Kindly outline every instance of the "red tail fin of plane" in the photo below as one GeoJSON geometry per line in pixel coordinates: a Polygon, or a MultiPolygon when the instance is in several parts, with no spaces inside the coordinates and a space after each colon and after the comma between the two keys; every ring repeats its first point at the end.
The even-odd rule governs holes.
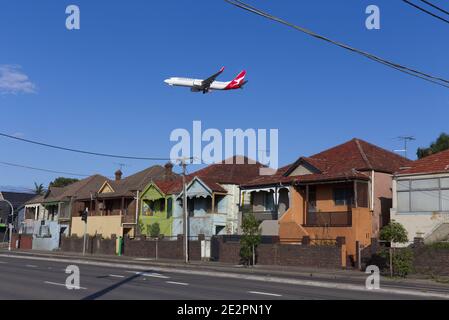
{"type": "Polygon", "coordinates": [[[246,71],[244,70],[237,75],[235,79],[234,79],[227,85],[225,89],[228,90],[233,89],[237,89],[241,87],[245,82],[244,80],[246,75],[246,71]]]}

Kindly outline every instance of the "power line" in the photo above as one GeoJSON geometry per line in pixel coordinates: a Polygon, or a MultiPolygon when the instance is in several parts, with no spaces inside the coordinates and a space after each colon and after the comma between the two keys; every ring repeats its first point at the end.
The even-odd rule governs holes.
{"type": "MultiPolygon", "coordinates": [[[[415,4],[408,0],[402,0],[402,1],[411,6],[421,11],[438,19],[449,24],[449,20],[446,19],[437,15],[430,11],[423,8],[416,4],[415,4]]],[[[425,1],[421,0],[421,1],[430,5],[433,7],[437,8],[441,11],[445,12],[445,10],[439,8],[431,4],[427,1],[425,1]]]]}
{"type": "Polygon", "coordinates": [[[280,23],[295,29],[313,37],[327,42],[347,50],[361,55],[369,59],[387,66],[396,70],[427,81],[444,87],[449,88],[449,80],[431,75],[387,60],[377,56],[342,43],[328,38],[305,28],[295,25],[280,18],[269,14],[245,3],[238,0],[223,0],[230,4],[242,9],[263,17],[280,23]]]}
{"type": "Polygon", "coordinates": [[[22,168],[39,171],[50,173],[62,174],[66,175],[82,177],[86,177],[90,176],[90,175],[75,173],[61,171],[57,171],[48,169],[39,168],[23,165],[8,162],[4,162],[0,161],[0,164],[3,165],[14,167],[22,168]]]}
{"type": "Polygon", "coordinates": [[[447,11],[436,5],[426,0],[420,0],[420,1],[425,3],[430,6],[436,9],[441,12],[445,13],[445,14],[449,15],[449,11],[447,11]]]}
{"type": "Polygon", "coordinates": [[[3,133],[0,133],[0,136],[16,140],[33,144],[50,148],[73,152],[97,156],[114,158],[125,159],[139,160],[162,161],[168,161],[172,160],[168,158],[148,157],[142,157],[122,155],[118,155],[102,153],[95,152],[75,149],[71,148],[58,146],[40,142],[35,141],[26,139],[3,133]]]}

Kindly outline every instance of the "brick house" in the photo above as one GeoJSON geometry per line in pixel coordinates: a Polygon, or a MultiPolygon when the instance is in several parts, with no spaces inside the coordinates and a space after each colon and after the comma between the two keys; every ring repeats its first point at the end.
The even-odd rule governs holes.
{"type": "MultiPolygon", "coordinates": [[[[238,234],[241,220],[239,210],[240,185],[258,176],[262,165],[245,157],[236,156],[219,163],[210,165],[187,176],[186,175],[187,206],[189,217],[189,235],[195,237],[201,234],[205,236],[238,234]]],[[[144,190],[140,198],[141,202],[141,212],[140,219],[147,226],[157,222],[161,228],[161,232],[166,236],[176,236],[184,233],[183,226],[183,192],[182,177],[172,180],[161,179],[152,181],[144,190]]]]}
{"type": "Polygon", "coordinates": [[[359,139],[353,139],[347,142],[309,157],[301,157],[294,163],[280,169],[274,176],[260,177],[242,185],[241,205],[243,213],[254,213],[261,222],[262,230],[265,234],[279,235],[281,241],[295,243],[305,236],[318,240],[336,239],[338,237],[345,237],[348,254],[355,257],[356,241],[363,246],[369,244],[372,237],[377,237],[381,227],[389,222],[392,195],[391,186],[393,173],[411,161],[396,154],[359,139]]]}
{"type": "Polygon", "coordinates": [[[105,179],[100,184],[88,185],[77,193],[74,207],[75,213],[71,219],[72,229],[70,233],[80,235],[84,234],[84,221],[81,220],[81,213],[87,208],[89,213],[88,216],[87,233],[90,235],[101,234],[108,239],[114,234],[117,236],[123,236],[127,235],[134,236],[137,228],[136,219],[139,213],[138,199],[140,194],[149,183],[154,180],[161,179],[167,175],[175,175],[171,170],[172,166],[167,165],[166,167],[155,165],[132,175],[122,179],[122,173],[119,169],[115,174],[115,180],[105,179]]]}

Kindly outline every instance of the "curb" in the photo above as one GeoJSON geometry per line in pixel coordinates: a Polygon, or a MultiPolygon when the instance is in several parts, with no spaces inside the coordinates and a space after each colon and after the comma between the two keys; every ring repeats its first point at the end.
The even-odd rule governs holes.
{"type": "Polygon", "coordinates": [[[430,298],[449,299],[449,294],[431,292],[405,289],[385,289],[367,290],[364,286],[348,284],[294,279],[267,276],[249,275],[227,272],[204,271],[188,270],[183,270],[167,267],[159,267],[139,265],[119,263],[112,263],[62,258],[64,259],[37,257],[33,257],[8,254],[0,254],[0,256],[17,259],[59,262],[64,262],[72,264],[90,265],[104,267],[121,268],[141,271],[150,268],[154,271],[196,275],[248,280],[291,284],[332,289],[348,290],[353,291],[369,291],[373,292],[413,296],[430,298]]]}

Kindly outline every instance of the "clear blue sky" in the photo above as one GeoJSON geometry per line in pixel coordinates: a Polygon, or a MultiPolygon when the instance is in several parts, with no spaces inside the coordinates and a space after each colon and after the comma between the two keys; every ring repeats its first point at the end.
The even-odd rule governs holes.
{"type": "MultiPolygon", "coordinates": [[[[0,131],[54,144],[102,152],[167,157],[173,144],[169,140],[169,133],[176,128],[191,128],[193,120],[201,120],[205,128],[279,128],[279,160],[281,165],[293,162],[299,155],[309,155],[355,137],[363,139],[391,150],[403,147],[395,137],[402,135],[416,135],[417,141],[411,145],[411,155],[418,146],[425,146],[448,128],[449,110],[449,90],[400,73],[290,29],[234,8],[221,0],[127,1],[48,0],[43,1],[17,0],[0,2],[0,66],[26,75],[24,93],[3,92],[0,96],[1,124],[0,131]],[[223,66],[227,68],[221,80],[229,80],[245,67],[249,81],[245,90],[207,94],[191,94],[188,89],[167,87],[162,81],[169,76],[206,77],[223,66]],[[65,30],[65,7],[73,3],[81,8],[81,31],[65,30]]],[[[270,0],[251,3],[307,28],[400,63],[449,79],[449,26],[410,7],[398,0],[361,1],[357,0],[278,1],[270,0]],[[364,27],[366,7],[374,2],[381,8],[381,31],[369,31],[364,27]]],[[[0,138],[0,160],[38,167],[82,173],[112,175],[119,160],[86,156],[48,149],[0,138]]],[[[0,185],[31,187],[35,181],[46,184],[58,175],[0,166],[0,185]]],[[[152,165],[141,161],[123,161],[130,166],[123,168],[126,175],[152,165]]]]}

